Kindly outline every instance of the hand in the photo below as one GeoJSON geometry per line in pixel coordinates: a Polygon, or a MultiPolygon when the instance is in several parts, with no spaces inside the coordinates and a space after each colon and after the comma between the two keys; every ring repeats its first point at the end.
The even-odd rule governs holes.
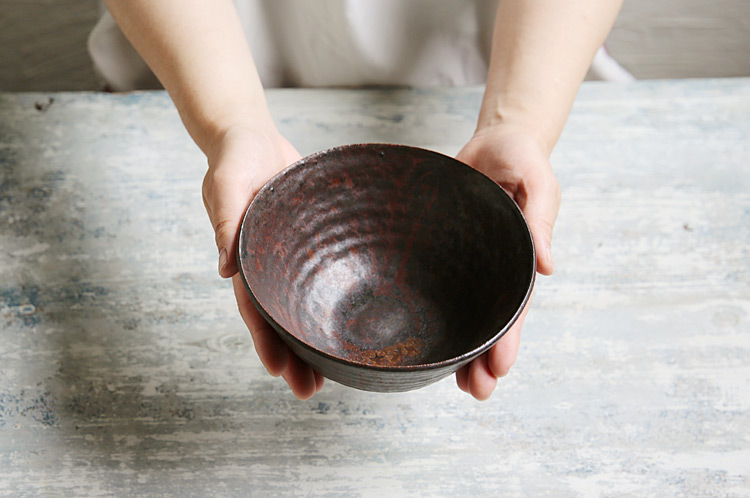
{"type": "MultiPolygon", "coordinates": [[[[532,134],[512,125],[497,125],[479,130],[456,157],[493,179],[514,199],[523,212],[532,233],[537,259],[537,272],[546,275],[552,274],[554,267],[551,251],[551,236],[560,205],[560,189],[552,171],[545,148],[534,139],[532,134]]],[[[528,303],[519,318],[501,340],[487,352],[457,372],[456,377],[459,388],[480,400],[488,399],[496,387],[498,378],[505,376],[515,361],[520,342],[520,332],[529,307],[528,303]]]]}
{"type": "Polygon", "coordinates": [[[252,336],[256,351],[261,361],[271,375],[283,377],[298,398],[308,399],[323,387],[323,377],[301,361],[278,336],[271,326],[261,316],[249,298],[238,271],[236,256],[237,235],[242,218],[251,200],[265,183],[287,166],[299,159],[300,155],[292,145],[275,130],[249,126],[238,126],[227,131],[207,149],[209,168],[203,183],[203,200],[216,235],[216,243],[219,250],[219,274],[225,278],[232,278],[234,290],[240,313],[252,336]]]}

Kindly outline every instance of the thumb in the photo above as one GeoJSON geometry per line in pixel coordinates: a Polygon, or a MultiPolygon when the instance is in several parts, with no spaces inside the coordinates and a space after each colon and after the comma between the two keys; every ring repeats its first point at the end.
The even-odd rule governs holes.
{"type": "Polygon", "coordinates": [[[537,271],[544,275],[551,275],[554,270],[554,263],[552,255],[551,244],[553,228],[559,211],[561,197],[559,185],[553,177],[548,177],[544,184],[535,189],[533,194],[527,197],[523,210],[532,235],[536,253],[537,271]]]}
{"type": "Polygon", "coordinates": [[[215,235],[215,239],[219,255],[218,270],[221,277],[226,278],[231,277],[238,272],[236,249],[238,233],[241,221],[252,197],[252,188],[245,189],[237,188],[236,182],[227,183],[215,172],[210,170],[207,174],[203,186],[203,198],[215,235]]]}

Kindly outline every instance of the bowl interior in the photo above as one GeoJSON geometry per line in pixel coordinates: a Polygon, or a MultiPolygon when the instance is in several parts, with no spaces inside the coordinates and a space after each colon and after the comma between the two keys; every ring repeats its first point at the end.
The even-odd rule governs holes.
{"type": "Polygon", "coordinates": [[[337,359],[369,366],[395,368],[455,361],[489,347],[510,325],[530,294],[535,270],[533,246],[530,233],[518,207],[500,187],[479,172],[449,157],[422,149],[400,146],[372,144],[340,147],[310,156],[286,169],[266,185],[251,203],[242,226],[238,253],[243,277],[255,304],[288,341],[288,334],[310,348],[337,359]]]}

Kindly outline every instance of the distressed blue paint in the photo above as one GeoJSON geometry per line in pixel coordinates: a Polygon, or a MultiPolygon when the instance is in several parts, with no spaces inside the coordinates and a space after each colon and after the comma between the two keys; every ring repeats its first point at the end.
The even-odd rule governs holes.
{"type": "Polygon", "coordinates": [[[55,427],[58,423],[58,419],[56,413],[56,403],[49,392],[30,391],[26,389],[21,389],[18,394],[0,391],[0,430],[11,430],[5,426],[13,423],[21,418],[26,418],[38,423],[45,427],[55,427]]]}
{"type": "MultiPolygon", "coordinates": [[[[19,288],[14,287],[10,288],[6,288],[0,287],[0,307],[9,310],[6,315],[6,319],[8,314],[26,327],[32,327],[38,325],[42,319],[42,315],[40,311],[41,304],[40,289],[37,285],[26,285],[19,288]],[[32,306],[33,310],[27,307],[32,306]]],[[[24,332],[20,328],[17,332],[24,332]]]]}

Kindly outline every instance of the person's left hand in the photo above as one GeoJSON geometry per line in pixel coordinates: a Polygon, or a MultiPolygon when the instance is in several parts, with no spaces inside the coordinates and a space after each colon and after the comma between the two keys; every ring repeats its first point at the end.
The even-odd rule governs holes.
{"type": "MultiPolygon", "coordinates": [[[[551,168],[545,147],[536,140],[533,134],[523,128],[506,125],[496,125],[478,131],[456,157],[461,161],[475,168],[495,181],[514,199],[523,212],[531,231],[535,246],[538,272],[545,275],[551,275],[554,268],[551,253],[551,236],[560,205],[560,189],[551,168]]],[[[513,326],[489,351],[458,371],[456,377],[459,388],[480,400],[488,399],[496,387],[498,379],[506,375],[515,361],[520,343],[520,332],[529,307],[528,303],[513,326]]]]}

